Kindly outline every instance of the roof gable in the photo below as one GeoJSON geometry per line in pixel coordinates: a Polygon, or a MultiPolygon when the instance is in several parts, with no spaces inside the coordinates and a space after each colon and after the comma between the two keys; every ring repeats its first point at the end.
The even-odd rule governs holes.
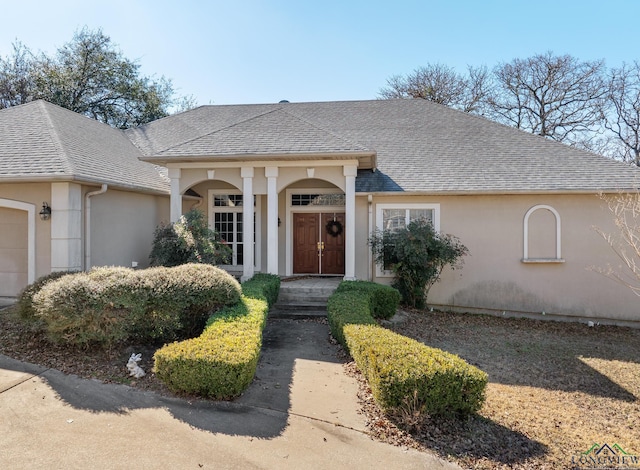
{"type": "Polygon", "coordinates": [[[372,152],[363,146],[349,141],[340,136],[313,123],[291,114],[281,108],[276,108],[242,121],[233,124],[159,152],[157,156],[234,156],[251,155],[255,156],[274,155],[299,155],[372,152]]]}

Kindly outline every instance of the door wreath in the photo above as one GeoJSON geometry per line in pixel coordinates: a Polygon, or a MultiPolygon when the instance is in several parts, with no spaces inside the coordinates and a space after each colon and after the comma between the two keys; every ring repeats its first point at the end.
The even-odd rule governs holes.
{"type": "Polygon", "coordinates": [[[325,227],[327,234],[328,234],[335,238],[336,237],[340,236],[343,232],[343,227],[342,223],[336,220],[332,220],[327,223],[325,227]]]}

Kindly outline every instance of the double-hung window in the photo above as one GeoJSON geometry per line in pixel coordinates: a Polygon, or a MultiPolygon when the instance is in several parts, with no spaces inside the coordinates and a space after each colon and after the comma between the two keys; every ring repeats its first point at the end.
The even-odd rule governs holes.
{"type": "MultiPolygon", "coordinates": [[[[393,231],[405,229],[410,222],[418,220],[425,220],[431,223],[437,233],[440,229],[440,204],[434,204],[410,203],[405,204],[399,203],[388,204],[376,204],[376,226],[379,231],[389,230],[393,231]]],[[[384,266],[376,265],[376,276],[392,276],[391,270],[384,269],[384,266]]]]}

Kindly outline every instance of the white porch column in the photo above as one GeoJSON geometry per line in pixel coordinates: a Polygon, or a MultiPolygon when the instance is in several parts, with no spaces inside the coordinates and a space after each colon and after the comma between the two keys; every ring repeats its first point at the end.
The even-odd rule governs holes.
{"type": "Polygon", "coordinates": [[[254,167],[243,168],[241,170],[241,176],[243,180],[243,270],[243,274],[241,278],[243,282],[250,279],[254,274],[254,222],[253,185],[254,167]]]}
{"type": "Polygon", "coordinates": [[[344,280],[356,280],[355,273],[355,184],[355,180],[357,173],[357,166],[344,166],[345,186],[345,265],[345,273],[344,280]]]}
{"type": "Polygon", "coordinates": [[[180,169],[170,168],[168,171],[168,175],[170,179],[170,221],[173,223],[178,221],[182,214],[182,197],[180,193],[180,183],[181,171],[180,169]]]}
{"type": "Polygon", "coordinates": [[[265,167],[265,175],[267,179],[267,273],[278,275],[278,206],[277,179],[279,172],[278,167],[265,167]]]}

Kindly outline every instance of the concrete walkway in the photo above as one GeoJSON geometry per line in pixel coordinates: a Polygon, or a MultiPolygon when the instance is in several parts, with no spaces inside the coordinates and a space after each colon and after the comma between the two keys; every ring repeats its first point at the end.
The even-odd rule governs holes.
{"type": "Polygon", "coordinates": [[[328,342],[328,326],[315,322],[288,320],[269,320],[264,336],[264,347],[255,380],[245,394],[232,403],[168,398],[120,385],[107,384],[65,375],[57,371],[15,361],[0,354],[0,468],[23,469],[201,469],[371,469],[445,469],[459,468],[427,454],[392,446],[372,440],[366,433],[364,417],[358,414],[357,383],[344,373],[343,367],[336,359],[337,348],[328,342]]]}

